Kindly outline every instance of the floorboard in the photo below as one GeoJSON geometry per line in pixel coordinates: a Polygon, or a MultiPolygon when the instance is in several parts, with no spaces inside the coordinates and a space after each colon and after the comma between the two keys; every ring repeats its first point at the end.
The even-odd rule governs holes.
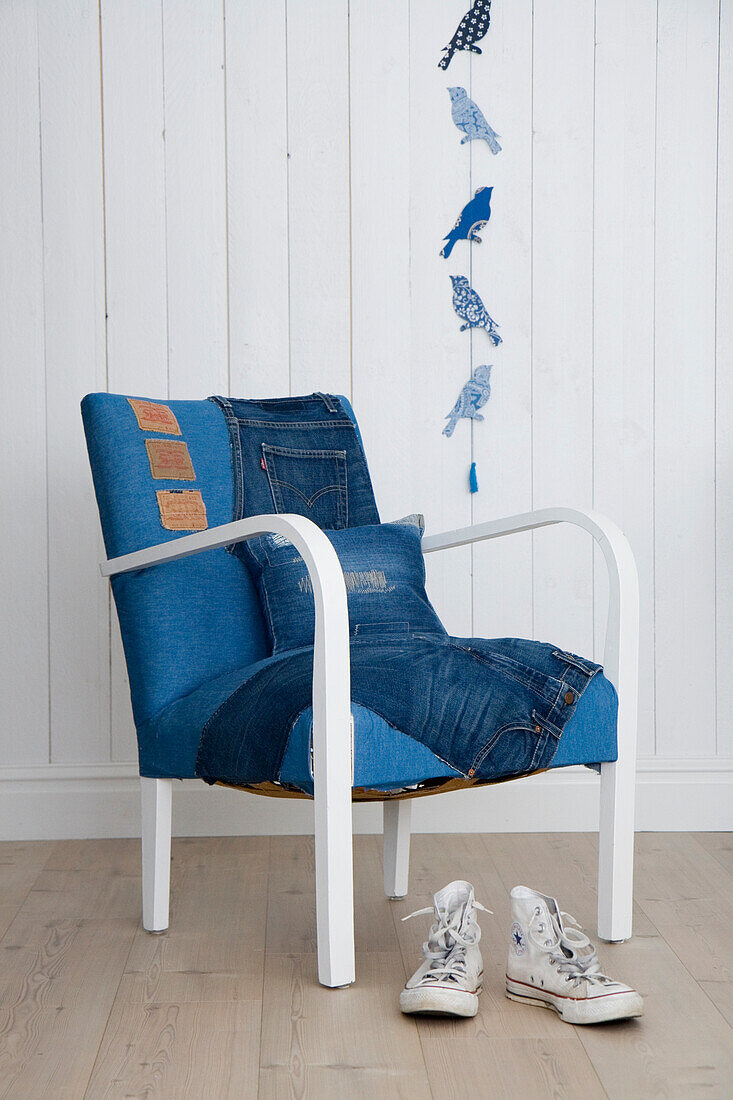
{"type": "Polygon", "coordinates": [[[625,944],[597,944],[604,970],[638,988],[646,998],[644,1019],[581,1029],[564,1024],[553,1012],[509,1002],[503,995],[511,887],[520,882],[556,896],[595,939],[597,844],[588,834],[415,835],[409,897],[391,902],[382,894],[381,837],[355,838],[357,983],[337,992],[319,986],[316,975],[312,837],[179,838],[173,842],[171,928],[164,936],[148,936],[140,926],[140,855],[134,839],[0,844],[0,1096],[14,1099],[131,1097],[168,1098],[406,1098],[562,1098],[733,1097],[733,950],[729,927],[733,888],[732,834],[638,834],[634,939],[625,944]],[[435,890],[457,876],[473,882],[477,899],[494,911],[481,916],[485,982],[477,1018],[463,1021],[401,1016],[397,1001],[402,982],[418,965],[430,918],[401,919],[429,903],[435,890]]]}

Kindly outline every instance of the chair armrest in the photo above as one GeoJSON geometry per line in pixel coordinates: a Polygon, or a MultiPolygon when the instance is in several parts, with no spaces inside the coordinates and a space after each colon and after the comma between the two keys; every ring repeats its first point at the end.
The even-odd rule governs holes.
{"type": "Polygon", "coordinates": [[[602,514],[592,511],[585,512],[568,508],[547,508],[532,512],[519,514],[452,531],[425,537],[422,546],[425,554],[441,550],[562,523],[568,523],[582,528],[590,533],[603,552],[609,575],[609,608],[603,661],[606,674],[616,686],[618,682],[621,642],[635,665],[638,660],[638,629],[639,603],[637,570],[630,544],[618,526],[602,514]]]}
{"type": "Polygon", "coordinates": [[[315,625],[312,705],[313,715],[314,781],[329,802],[343,800],[344,788],[348,791],[350,810],[352,753],[351,736],[345,736],[346,731],[351,732],[349,628],[346,590],[342,568],[335,550],[324,532],[309,519],[295,514],[273,514],[247,518],[188,535],[100,563],[102,576],[113,576],[173,561],[208,550],[219,548],[267,533],[279,534],[291,541],[303,558],[312,582],[315,604],[315,625]]]}
{"type": "Polygon", "coordinates": [[[603,662],[605,675],[614,685],[619,696],[618,751],[634,767],[636,752],[636,718],[638,702],[639,614],[639,593],[636,563],[628,540],[616,524],[600,513],[566,508],[547,508],[489,521],[453,531],[428,536],[423,539],[423,552],[427,553],[562,523],[572,524],[589,532],[603,552],[609,575],[609,603],[603,662]]]}

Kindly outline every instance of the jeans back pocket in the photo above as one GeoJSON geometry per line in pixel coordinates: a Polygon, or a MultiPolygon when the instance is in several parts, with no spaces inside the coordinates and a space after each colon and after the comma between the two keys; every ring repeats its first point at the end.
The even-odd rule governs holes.
{"type": "Polygon", "coordinates": [[[346,450],[305,450],[281,447],[262,443],[262,460],[268,479],[276,513],[295,513],[310,519],[323,529],[340,529],[348,526],[348,503],[346,450]]]}

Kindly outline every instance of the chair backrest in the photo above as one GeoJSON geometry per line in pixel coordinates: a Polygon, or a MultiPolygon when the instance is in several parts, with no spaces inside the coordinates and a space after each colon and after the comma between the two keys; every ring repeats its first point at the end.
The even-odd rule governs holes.
{"type": "MultiPolygon", "coordinates": [[[[168,705],[207,682],[262,659],[269,651],[259,601],[248,571],[235,556],[223,548],[113,578],[112,583],[125,652],[135,723],[139,727],[168,705]]],[[[97,393],[83,398],[82,415],[107,556],[112,558],[182,536],[185,530],[169,530],[163,524],[156,492],[199,491],[202,497],[208,528],[230,522],[233,517],[233,479],[230,440],[223,411],[210,400],[170,401],[97,393]],[[151,454],[146,441],[185,443],[195,480],[165,479],[166,462],[172,459],[170,447],[151,454]]],[[[340,399],[354,425],[360,446],[360,432],[348,400],[340,399]]]]}
{"type": "MultiPolygon", "coordinates": [[[[235,557],[222,548],[112,579],[128,670],[134,716],[138,726],[173,701],[193,691],[204,682],[267,656],[266,636],[258,599],[247,571],[235,557]]],[[[210,401],[155,401],[156,405],[171,411],[176,421],[158,423],[157,428],[177,425],[181,435],[157,429],[154,421],[139,418],[126,396],[101,393],[87,395],[82,402],[82,414],[107,556],[114,557],[181,536],[185,531],[164,528],[155,491],[199,490],[202,496],[209,528],[232,521],[233,488],[229,437],[222,411],[210,401]],[[185,441],[195,476],[195,482],[153,477],[145,440],[185,441]]]]}

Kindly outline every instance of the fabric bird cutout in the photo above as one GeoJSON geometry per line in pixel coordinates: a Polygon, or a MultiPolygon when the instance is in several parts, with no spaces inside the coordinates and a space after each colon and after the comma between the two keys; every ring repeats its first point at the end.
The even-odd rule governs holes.
{"type": "Polygon", "coordinates": [[[478,139],[485,140],[494,155],[498,154],[502,148],[498,140],[499,136],[488,123],[481,110],[473,100],[468,97],[466,90],[462,87],[448,87],[451,100],[451,109],[452,119],[457,128],[465,133],[461,140],[461,144],[478,139]]]}
{"type": "Polygon", "coordinates": [[[439,68],[446,70],[456,51],[466,50],[480,55],[482,51],[474,44],[483,38],[489,29],[491,0],[474,0],[473,5],[464,16],[448,46],[444,47],[445,56],[438,63],[439,68]]]}
{"type": "Polygon", "coordinates": [[[457,315],[466,322],[461,327],[460,331],[476,328],[484,328],[494,346],[499,345],[502,341],[497,331],[498,326],[490,316],[477,292],[470,286],[467,278],[463,276],[456,276],[450,275],[453,286],[453,307],[457,315]]]}
{"type": "Polygon", "coordinates": [[[491,214],[490,204],[493,187],[482,187],[477,189],[474,196],[463,208],[454,226],[444,239],[447,242],[439,254],[448,259],[457,240],[466,240],[481,243],[481,239],[477,234],[487,223],[491,214]]]}
{"type": "Polygon", "coordinates": [[[491,365],[481,365],[476,368],[471,379],[464,385],[453,408],[446,418],[448,422],[441,433],[448,437],[452,436],[459,418],[467,418],[483,421],[484,417],[479,411],[488,401],[491,393],[490,381],[491,365]]]}

